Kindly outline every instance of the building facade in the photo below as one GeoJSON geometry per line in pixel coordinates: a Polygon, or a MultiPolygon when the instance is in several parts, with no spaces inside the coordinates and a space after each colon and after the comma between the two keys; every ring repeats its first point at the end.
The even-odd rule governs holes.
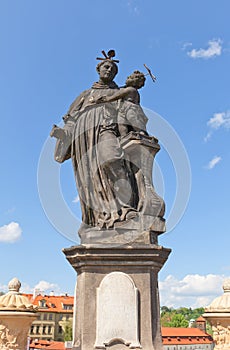
{"type": "Polygon", "coordinates": [[[67,331],[67,327],[72,327],[72,321],[74,300],[74,296],[68,296],[67,294],[62,296],[46,295],[39,294],[35,296],[31,294],[23,294],[27,296],[31,303],[38,306],[38,317],[33,323],[31,327],[29,337],[30,335],[31,340],[40,340],[53,341],[51,340],[60,341],[64,341],[64,336],[67,331]]]}

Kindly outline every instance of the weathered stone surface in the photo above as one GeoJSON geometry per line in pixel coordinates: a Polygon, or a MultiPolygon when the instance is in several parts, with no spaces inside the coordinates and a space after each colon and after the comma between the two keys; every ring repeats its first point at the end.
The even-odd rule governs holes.
{"type": "MultiPolygon", "coordinates": [[[[131,348],[141,348],[145,350],[158,350],[162,349],[158,293],[158,273],[168,257],[171,250],[158,246],[158,235],[165,232],[165,221],[163,217],[165,209],[164,201],[156,194],[152,181],[152,169],[155,156],[160,149],[160,145],[155,137],[147,135],[146,124],[148,119],[140,105],[140,96],[138,91],[145,83],[145,74],[135,70],[126,80],[125,86],[119,88],[114,81],[118,68],[114,50],[110,50],[107,55],[103,50],[104,58],[99,58],[101,62],[97,66],[99,81],[76,98],[64,118],[64,127],[60,128],[55,125],[50,135],[56,138],[55,160],[61,163],[71,157],[82,211],[82,224],[78,232],[82,245],[64,249],[66,257],[78,275],[75,296],[75,307],[73,332],[74,350],[92,350],[96,348],[109,348],[116,350],[131,348]]],[[[149,75],[156,81],[150,70],[146,67],[149,75]]]]}
{"type": "Polygon", "coordinates": [[[122,272],[112,272],[106,275],[101,282],[99,288],[97,288],[96,322],[96,337],[95,348],[104,348],[114,342],[117,341],[129,346],[131,348],[140,348],[140,345],[138,337],[139,332],[138,325],[138,291],[135,286],[132,279],[126,274],[122,272]]]}
{"type": "MultiPolygon", "coordinates": [[[[74,317],[74,349],[83,350],[91,350],[95,348],[97,336],[97,291],[101,284],[104,278],[112,273],[122,273],[130,277],[138,292],[138,339],[143,350],[151,350],[155,349],[160,350],[162,347],[159,306],[158,281],[158,273],[170,254],[170,250],[159,246],[141,244],[135,247],[128,246],[124,247],[95,247],[77,246],[65,249],[64,250],[66,257],[78,274],[75,297],[76,303],[76,311],[74,317]]],[[[122,341],[118,339],[108,345],[107,348],[116,349],[129,349],[129,344],[125,345],[122,341]]],[[[114,319],[112,313],[110,323],[114,319]]],[[[111,299],[109,306],[114,302],[111,299]]]]}
{"type": "Polygon", "coordinates": [[[36,311],[38,307],[30,303],[27,297],[26,297],[20,293],[19,292],[21,285],[20,281],[16,278],[14,278],[8,283],[9,292],[1,296],[0,297],[0,311],[6,311],[10,310],[15,311],[36,311]]]}
{"type": "Polygon", "coordinates": [[[99,244],[116,243],[123,244],[127,242],[127,235],[132,235],[132,241],[147,243],[144,232],[154,232],[158,234],[165,232],[165,224],[164,215],[165,207],[163,199],[158,196],[152,183],[152,168],[155,155],[160,150],[160,146],[156,138],[147,134],[146,125],[148,119],[140,105],[140,96],[138,90],[145,85],[145,74],[135,70],[127,79],[125,87],[119,88],[113,80],[118,72],[117,61],[108,56],[101,60],[97,67],[97,71],[99,75],[99,81],[90,88],[77,97],[64,117],[64,127],[60,128],[55,125],[51,131],[50,136],[57,138],[55,153],[55,160],[61,163],[71,157],[82,211],[82,224],[78,232],[82,244],[99,244]]]}

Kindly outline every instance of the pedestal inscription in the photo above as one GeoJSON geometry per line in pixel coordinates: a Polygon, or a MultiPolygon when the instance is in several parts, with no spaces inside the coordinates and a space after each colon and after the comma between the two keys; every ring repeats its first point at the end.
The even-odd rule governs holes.
{"type": "Polygon", "coordinates": [[[138,337],[138,291],[134,284],[133,280],[126,274],[121,272],[112,272],[103,278],[99,288],[97,288],[97,299],[96,316],[97,320],[96,339],[95,348],[104,348],[115,341],[122,343],[132,348],[141,348],[138,337]]]}

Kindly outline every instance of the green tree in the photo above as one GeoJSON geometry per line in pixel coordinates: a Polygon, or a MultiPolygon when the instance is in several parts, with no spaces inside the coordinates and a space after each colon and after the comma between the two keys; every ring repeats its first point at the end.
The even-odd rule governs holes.
{"type": "Polygon", "coordinates": [[[72,324],[69,323],[69,324],[64,327],[64,341],[71,341],[72,339],[72,324]]]}
{"type": "Polygon", "coordinates": [[[207,321],[206,322],[206,332],[212,336],[213,336],[213,332],[211,324],[207,321]]]}
{"type": "Polygon", "coordinates": [[[191,308],[190,318],[192,318],[196,320],[198,317],[204,313],[204,308],[202,307],[198,308],[192,310],[191,308]]]}
{"type": "Polygon", "coordinates": [[[58,322],[60,323],[59,324],[62,328],[64,335],[64,341],[71,341],[72,339],[72,325],[73,321],[72,318],[68,318],[68,319],[64,316],[62,320],[58,322]]]}
{"type": "Polygon", "coordinates": [[[183,327],[187,328],[189,323],[186,319],[184,315],[180,314],[174,314],[172,317],[170,323],[169,321],[169,326],[172,327],[183,327]]]}
{"type": "Polygon", "coordinates": [[[170,308],[166,306],[162,306],[160,312],[161,310],[161,315],[164,315],[166,313],[174,311],[173,310],[173,308],[170,308]]]}
{"type": "MultiPolygon", "coordinates": [[[[188,324],[191,319],[195,320],[204,313],[204,308],[202,307],[194,309],[191,308],[181,307],[177,309],[170,308],[166,306],[162,306],[161,309],[161,325],[165,327],[188,327],[188,324]],[[175,317],[175,315],[182,315],[186,322],[182,321],[182,317],[175,317]],[[182,322],[182,325],[177,326],[177,324],[179,324],[182,322]],[[181,322],[180,321],[181,318],[181,322]]],[[[195,323],[193,327],[196,327],[195,323]]]]}
{"type": "Polygon", "coordinates": [[[172,318],[176,313],[174,312],[176,311],[170,311],[166,312],[162,312],[161,317],[161,325],[165,327],[170,327],[171,325],[170,326],[172,318]]]}

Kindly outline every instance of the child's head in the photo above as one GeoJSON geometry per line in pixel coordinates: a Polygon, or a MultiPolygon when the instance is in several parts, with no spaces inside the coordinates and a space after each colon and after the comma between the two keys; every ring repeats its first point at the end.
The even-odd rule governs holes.
{"type": "Polygon", "coordinates": [[[131,86],[137,89],[138,89],[144,86],[145,82],[146,79],[144,74],[143,73],[136,70],[131,75],[127,77],[126,82],[126,86],[131,86]]]}

